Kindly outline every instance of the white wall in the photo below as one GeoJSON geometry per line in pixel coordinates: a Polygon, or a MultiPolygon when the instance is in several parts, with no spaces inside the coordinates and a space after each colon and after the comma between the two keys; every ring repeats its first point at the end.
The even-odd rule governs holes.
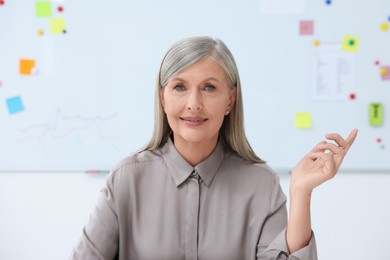
{"type": "MultiPolygon", "coordinates": [[[[104,182],[105,175],[88,175],[80,173],[0,173],[0,259],[15,260],[22,260],[67,259],[69,253],[76,242],[95,202],[100,188],[104,182]]],[[[320,187],[313,195],[313,228],[316,234],[320,259],[331,260],[342,260],[349,259],[360,260],[389,258],[387,250],[390,231],[390,208],[388,200],[390,196],[390,190],[388,186],[390,179],[390,173],[340,173],[336,178],[320,187]]],[[[289,175],[285,174],[280,176],[283,189],[288,192],[289,175]]]]}

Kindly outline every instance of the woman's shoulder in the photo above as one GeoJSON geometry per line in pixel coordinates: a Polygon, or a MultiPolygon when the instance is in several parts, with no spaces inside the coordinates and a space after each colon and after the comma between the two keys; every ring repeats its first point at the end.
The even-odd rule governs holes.
{"type": "Polygon", "coordinates": [[[225,154],[226,163],[227,167],[234,169],[239,172],[248,174],[257,175],[260,177],[264,177],[268,176],[270,178],[274,179],[278,179],[279,177],[275,170],[270,167],[267,163],[254,163],[244,159],[236,153],[234,151],[228,150],[225,154]]]}
{"type": "Polygon", "coordinates": [[[145,150],[133,153],[132,153],[118,161],[112,168],[111,172],[113,173],[128,168],[139,167],[143,165],[147,165],[151,166],[154,163],[158,163],[158,162],[163,160],[160,149],[156,149],[158,150],[145,150]]]}
{"type": "Polygon", "coordinates": [[[260,201],[266,200],[271,201],[280,200],[280,204],[286,199],[280,186],[280,179],[278,174],[266,163],[255,163],[247,161],[234,152],[230,152],[225,155],[225,160],[221,170],[225,173],[237,183],[238,183],[240,187],[245,187],[245,192],[253,195],[260,201]]]}

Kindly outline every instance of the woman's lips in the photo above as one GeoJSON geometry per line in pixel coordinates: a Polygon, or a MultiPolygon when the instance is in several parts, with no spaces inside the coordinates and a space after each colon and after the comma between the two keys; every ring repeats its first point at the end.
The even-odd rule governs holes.
{"type": "Polygon", "coordinates": [[[207,118],[199,117],[180,117],[180,119],[184,121],[184,123],[190,126],[198,126],[202,125],[206,120],[207,122],[207,118]]]}

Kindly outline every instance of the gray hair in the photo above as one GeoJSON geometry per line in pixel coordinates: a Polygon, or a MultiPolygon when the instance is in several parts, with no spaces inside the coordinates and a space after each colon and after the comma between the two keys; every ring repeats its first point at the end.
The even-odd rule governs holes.
{"type": "Polygon", "coordinates": [[[167,140],[172,133],[172,129],[170,127],[160,99],[160,93],[172,78],[190,66],[198,62],[207,57],[212,57],[220,65],[227,75],[229,82],[229,88],[233,90],[236,88],[236,100],[230,113],[225,117],[220,130],[220,137],[227,147],[231,149],[244,159],[253,163],[265,163],[254,152],[249,143],[246,137],[244,129],[243,109],[241,87],[238,70],[233,56],[228,48],[221,40],[208,37],[190,37],[177,42],[169,49],[161,63],[157,79],[155,95],[155,116],[154,131],[151,139],[147,145],[142,150],[154,150],[164,145],[167,140]]]}

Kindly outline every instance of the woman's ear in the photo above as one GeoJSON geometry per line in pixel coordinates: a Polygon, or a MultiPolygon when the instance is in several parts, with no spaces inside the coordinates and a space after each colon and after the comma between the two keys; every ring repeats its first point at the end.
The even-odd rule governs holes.
{"type": "Polygon", "coordinates": [[[237,87],[235,86],[234,85],[234,89],[231,91],[229,99],[228,109],[231,110],[233,107],[236,99],[237,93],[237,87]]]}
{"type": "Polygon", "coordinates": [[[163,108],[165,109],[165,105],[164,96],[163,89],[160,89],[159,94],[160,98],[160,102],[163,108]]]}

